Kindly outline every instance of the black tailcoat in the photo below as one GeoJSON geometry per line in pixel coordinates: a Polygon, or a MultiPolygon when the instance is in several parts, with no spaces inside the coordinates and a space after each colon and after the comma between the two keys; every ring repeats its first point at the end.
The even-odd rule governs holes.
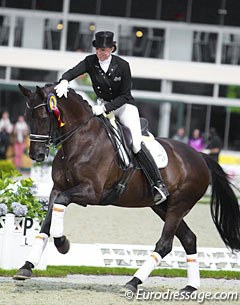
{"type": "Polygon", "coordinates": [[[97,97],[101,98],[110,103],[106,103],[105,107],[108,112],[112,111],[120,107],[125,103],[136,104],[131,94],[131,73],[129,63],[118,56],[112,55],[112,59],[109,66],[108,71],[105,73],[102,69],[99,63],[97,56],[94,54],[86,57],[83,61],[79,62],[76,66],[66,72],[62,75],[62,79],[70,81],[83,74],[88,73],[91,79],[93,88],[97,96],[97,97]]]}

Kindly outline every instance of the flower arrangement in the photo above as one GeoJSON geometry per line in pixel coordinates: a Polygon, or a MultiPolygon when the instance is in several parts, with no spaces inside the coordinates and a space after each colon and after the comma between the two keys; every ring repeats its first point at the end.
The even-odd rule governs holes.
{"type": "Polygon", "coordinates": [[[32,179],[28,178],[20,179],[21,174],[17,170],[12,170],[7,172],[3,171],[0,171],[0,216],[4,216],[8,213],[12,213],[16,216],[19,216],[33,218],[37,218],[41,221],[45,217],[47,208],[47,200],[38,200],[35,195],[36,195],[37,188],[32,179]]]}

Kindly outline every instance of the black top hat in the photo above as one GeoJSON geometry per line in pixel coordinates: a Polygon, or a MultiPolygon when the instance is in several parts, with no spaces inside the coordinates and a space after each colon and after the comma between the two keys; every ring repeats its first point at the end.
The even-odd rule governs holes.
{"type": "Polygon", "coordinates": [[[92,45],[96,48],[110,48],[114,47],[113,53],[116,49],[116,41],[113,41],[113,39],[114,33],[109,31],[100,31],[95,34],[95,39],[92,43],[92,45]]]}

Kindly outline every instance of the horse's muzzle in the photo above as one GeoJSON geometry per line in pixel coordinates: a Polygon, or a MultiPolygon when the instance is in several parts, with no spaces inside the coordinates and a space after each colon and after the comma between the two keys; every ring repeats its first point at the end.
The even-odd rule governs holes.
{"type": "Polygon", "coordinates": [[[45,154],[44,153],[40,153],[36,155],[36,156],[30,153],[29,156],[32,160],[34,160],[38,162],[40,162],[44,161],[45,157],[45,154]]]}

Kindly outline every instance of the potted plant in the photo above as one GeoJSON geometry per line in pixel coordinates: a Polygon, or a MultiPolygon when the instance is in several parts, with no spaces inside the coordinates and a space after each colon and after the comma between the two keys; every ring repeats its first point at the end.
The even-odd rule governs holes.
{"type": "Polygon", "coordinates": [[[15,168],[7,171],[0,169],[0,247],[1,251],[0,256],[0,268],[7,269],[11,269],[16,268],[25,257],[32,246],[39,231],[41,222],[45,216],[47,208],[47,201],[39,200],[36,196],[37,188],[31,178],[22,178],[20,173],[15,168]]]}
{"type": "Polygon", "coordinates": [[[34,219],[36,218],[40,221],[44,219],[46,213],[47,207],[47,202],[43,200],[40,200],[35,196],[37,188],[32,179],[30,178],[20,178],[21,174],[15,170],[11,170],[7,172],[5,171],[0,171],[0,217],[4,216],[8,213],[12,213],[17,217],[26,217],[34,219]]]}

